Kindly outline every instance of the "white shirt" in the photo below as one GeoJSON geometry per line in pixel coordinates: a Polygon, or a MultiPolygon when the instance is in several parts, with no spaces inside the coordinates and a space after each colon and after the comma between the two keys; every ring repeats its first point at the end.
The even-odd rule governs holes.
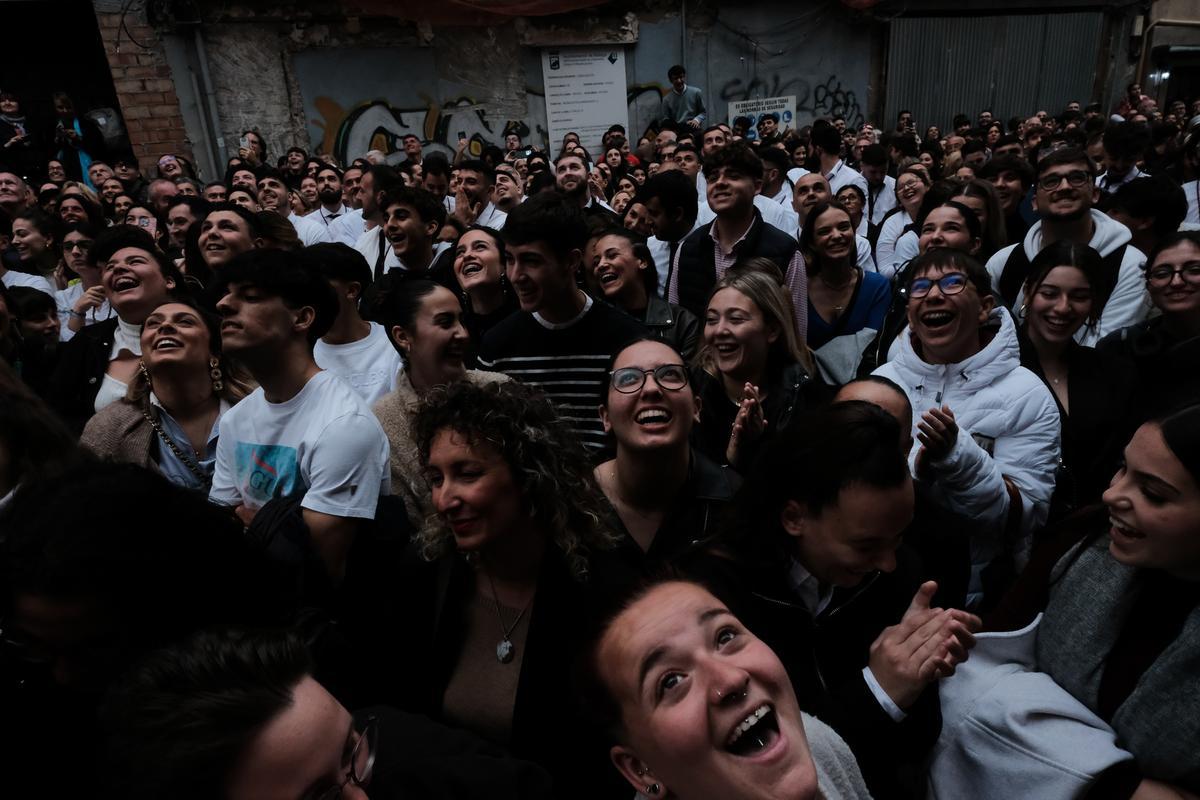
{"type": "Polygon", "coordinates": [[[793,195],[793,187],[788,183],[784,181],[778,193],[768,199],[781,205],[790,207],[793,195]]]}
{"type": "MultiPolygon", "coordinates": [[[[432,247],[432,256],[429,262],[416,268],[420,272],[426,272],[431,268],[438,258],[443,252],[451,247],[451,243],[443,241],[435,241],[432,247]]],[[[395,263],[385,262],[385,271],[396,269],[408,270],[412,268],[396,256],[395,263]]],[[[395,256],[393,249],[391,254],[395,256]]]]}
{"type": "Polygon", "coordinates": [[[646,241],[646,245],[649,250],[654,261],[655,269],[658,276],[658,293],[661,298],[666,296],[667,285],[671,259],[670,244],[651,235],[646,241]]]}
{"type": "Polygon", "coordinates": [[[313,355],[318,366],[341,379],[362,398],[369,407],[382,397],[395,389],[396,379],[402,364],[399,354],[390,342],[386,331],[380,323],[370,322],[370,330],[367,336],[357,341],[341,344],[330,344],[321,339],[315,343],[313,355]]]}
{"type": "Polygon", "coordinates": [[[308,217],[300,217],[293,212],[289,214],[288,219],[292,224],[304,246],[309,246],[319,243],[326,243],[332,241],[326,226],[308,217]]]}
{"type": "MultiPolygon", "coordinates": [[[[86,290],[81,281],[74,281],[66,288],[55,293],[56,301],[60,323],[60,341],[68,341],[77,333],[69,328],[71,313],[75,304],[86,290]]],[[[111,308],[106,298],[99,307],[91,308],[84,312],[84,326],[90,325],[110,319],[115,313],[111,308]]]]}
{"type": "Polygon", "coordinates": [[[258,509],[275,498],[303,494],[302,508],[343,518],[374,518],[378,498],[390,491],[389,448],[387,437],[367,405],[351,388],[332,374],[323,371],[314,376],[294,397],[281,403],[269,403],[260,387],[223,415],[210,499],[218,504],[258,509]]]}
{"type": "Polygon", "coordinates": [[[334,242],[340,242],[353,247],[360,235],[368,229],[361,209],[349,210],[341,216],[331,221],[327,227],[329,235],[334,242]]]}
{"type": "Polygon", "coordinates": [[[385,250],[383,270],[385,272],[402,266],[390,243],[382,233],[381,227],[377,226],[361,234],[352,247],[357,250],[363,255],[374,274],[376,263],[379,257],[381,245],[385,250]]]}
{"type": "Polygon", "coordinates": [[[476,221],[476,224],[499,230],[503,227],[507,217],[506,213],[498,209],[493,203],[489,201],[480,214],[476,221]]]}
{"type": "Polygon", "coordinates": [[[1106,193],[1114,193],[1123,185],[1141,177],[1148,177],[1148,174],[1142,171],[1135,164],[1125,176],[1120,179],[1110,178],[1107,170],[1095,178],[1095,185],[1106,193]]]}
{"type": "Polygon", "coordinates": [[[50,281],[44,277],[8,269],[0,279],[6,287],[27,287],[39,290],[53,297],[57,296],[56,291],[50,281]]]}
{"type": "Polygon", "coordinates": [[[864,211],[864,218],[869,214],[871,224],[879,225],[888,212],[898,204],[895,195],[895,179],[885,175],[883,185],[877,189],[868,185],[867,202],[867,207],[864,211]]]}
{"type": "Polygon", "coordinates": [[[847,166],[843,160],[839,159],[831,170],[826,175],[830,188],[831,194],[835,197],[842,188],[851,184],[858,185],[866,196],[868,189],[866,179],[857,171],[847,166]]]}
{"type": "MultiPolygon", "coordinates": [[[[759,209],[764,221],[785,232],[795,232],[799,230],[798,215],[790,206],[784,206],[760,195],[754,195],[754,206],[759,209]]],[[[699,204],[696,227],[707,224],[717,217],[705,201],[699,204]]]]}
{"type": "Polygon", "coordinates": [[[322,224],[327,228],[333,223],[350,213],[351,209],[340,202],[338,207],[332,211],[327,211],[322,205],[304,218],[322,224]]]}
{"type": "Polygon", "coordinates": [[[1200,224],[1200,179],[1183,184],[1182,188],[1187,198],[1188,208],[1187,214],[1185,218],[1185,223],[1196,224],[1200,224]]]}

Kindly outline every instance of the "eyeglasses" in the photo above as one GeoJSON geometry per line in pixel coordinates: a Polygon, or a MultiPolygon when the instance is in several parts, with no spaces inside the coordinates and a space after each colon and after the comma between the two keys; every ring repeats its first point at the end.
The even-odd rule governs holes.
{"type": "Polygon", "coordinates": [[[1043,191],[1052,191],[1058,188],[1064,179],[1071,188],[1081,188],[1091,182],[1091,177],[1088,172],[1080,170],[1076,170],[1063,174],[1048,175],[1038,179],[1038,187],[1043,191]]]}
{"type": "Polygon", "coordinates": [[[364,719],[355,719],[355,731],[359,736],[350,754],[345,780],[341,783],[312,798],[312,800],[338,800],[342,795],[346,786],[352,782],[360,788],[365,788],[371,779],[375,762],[378,733],[377,717],[369,716],[364,719]]]}
{"type": "Polygon", "coordinates": [[[1171,283],[1176,275],[1180,276],[1182,280],[1188,283],[1200,283],[1200,262],[1192,262],[1179,268],[1175,268],[1165,265],[1153,268],[1148,271],[1147,279],[1150,284],[1166,286],[1171,283]]]}
{"type": "Polygon", "coordinates": [[[637,392],[644,386],[647,375],[653,374],[656,383],[660,388],[670,391],[679,391],[688,384],[688,376],[685,366],[678,364],[665,364],[648,371],[637,367],[628,367],[614,370],[611,375],[611,386],[620,393],[629,394],[637,392]]]}
{"type": "Polygon", "coordinates": [[[958,272],[953,272],[944,275],[935,280],[928,278],[915,278],[910,284],[908,293],[910,298],[917,299],[927,296],[935,284],[943,296],[951,296],[962,292],[969,283],[965,274],[958,272]]]}
{"type": "Polygon", "coordinates": [[[78,240],[73,242],[64,242],[64,250],[69,252],[77,249],[85,253],[90,250],[94,243],[89,240],[78,240]]]}

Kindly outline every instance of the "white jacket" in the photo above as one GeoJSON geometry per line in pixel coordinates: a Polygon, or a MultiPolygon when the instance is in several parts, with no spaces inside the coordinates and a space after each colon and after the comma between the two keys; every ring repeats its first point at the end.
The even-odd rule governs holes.
{"type": "Polygon", "coordinates": [[[1022,504],[1019,533],[1011,548],[1021,568],[1034,532],[1047,518],[1060,448],[1060,420],[1057,406],[1049,390],[1035,374],[1020,365],[1018,340],[1012,316],[1002,307],[993,310],[990,322],[1000,324],[997,333],[978,353],[957,364],[930,364],[915,353],[908,329],[898,337],[895,358],[874,371],[903,387],[913,408],[913,449],[909,459],[915,473],[916,457],[922,447],[916,437],[921,415],[930,408],[948,406],[953,412],[960,430],[953,450],[944,460],[929,463],[932,496],[939,504],[979,523],[970,531],[972,570],[969,599],[973,603],[981,598],[980,572],[1004,550],[1004,537],[1010,498],[1004,480],[1005,476],[1019,488],[1022,504]]]}
{"type": "MultiPolygon", "coordinates": [[[[1144,268],[1147,256],[1135,247],[1128,245],[1123,256],[1115,287],[1096,325],[1092,327],[1083,326],[1075,337],[1079,345],[1094,346],[1104,335],[1137,323],[1145,319],[1150,309],[1149,299],[1146,291],[1144,268]]],[[[1090,213],[1096,230],[1088,244],[1103,256],[1107,256],[1131,240],[1131,233],[1124,225],[1093,209],[1090,213]]],[[[998,250],[987,262],[986,267],[998,294],[1000,279],[1005,265],[1016,244],[998,250]]],[[[1027,257],[1031,262],[1042,249],[1042,221],[1037,221],[1028,231],[1022,243],[1027,257]]],[[[1022,289],[1015,304],[1018,315],[1025,302],[1022,289]]]]}

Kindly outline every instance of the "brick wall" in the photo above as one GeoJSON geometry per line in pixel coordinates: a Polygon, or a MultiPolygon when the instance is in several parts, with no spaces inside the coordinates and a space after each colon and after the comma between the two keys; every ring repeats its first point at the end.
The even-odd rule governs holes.
{"type": "Polygon", "coordinates": [[[121,14],[98,12],[97,18],[120,107],[134,152],[147,175],[162,154],[173,153],[193,160],[191,145],[188,141],[176,91],[161,43],[156,33],[135,10],[124,19],[128,33],[123,31],[119,38],[119,53],[117,48],[121,14]],[[135,41],[150,48],[144,50],[135,41]]]}

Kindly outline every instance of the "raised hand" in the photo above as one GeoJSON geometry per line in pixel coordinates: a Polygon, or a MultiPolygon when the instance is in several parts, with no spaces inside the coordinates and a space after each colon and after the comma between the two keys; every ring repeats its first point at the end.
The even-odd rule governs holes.
{"type": "Polygon", "coordinates": [[[940,408],[931,408],[924,413],[918,423],[918,439],[923,446],[922,454],[926,462],[930,460],[937,461],[945,458],[953,451],[959,431],[953,412],[947,405],[940,408]]]}
{"type": "Polygon", "coordinates": [[[764,413],[758,387],[746,382],[743,391],[743,398],[733,424],[730,438],[727,448],[726,459],[729,464],[736,465],[741,461],[745,447],[755,442],[765,431],[767,423],[764,413]]]}

